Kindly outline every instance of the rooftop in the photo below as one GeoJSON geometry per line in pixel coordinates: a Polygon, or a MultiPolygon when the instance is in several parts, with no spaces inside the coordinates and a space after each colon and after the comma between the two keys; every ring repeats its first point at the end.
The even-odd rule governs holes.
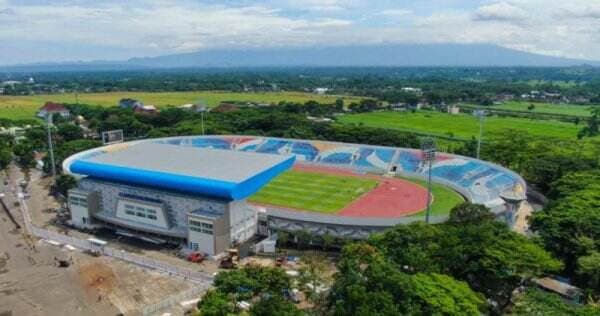
{"type": "Polygon", "coordinates": [[[203,148],[146,142],[125,146],[119,146],[102,154],[74,161],[71,167],[72,172],[107,180],[112,180],[129,183],[154,186],[162,188],[232,199],[238,199],[243,198],[255,192],[272,178],[292,165],[294,160],[293,156],[287,156],[203,148]]]}

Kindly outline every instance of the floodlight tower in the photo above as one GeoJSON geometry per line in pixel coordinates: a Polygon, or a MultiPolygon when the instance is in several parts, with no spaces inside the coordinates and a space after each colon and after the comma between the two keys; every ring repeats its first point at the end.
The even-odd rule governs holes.
{"type": "Polygon", "coordinates": [[[421,146],[423,154],[423,160],[427,163],[428,167],[428,191],[427,200],[426,219],[426,223],[430,223],[430,219],[432,196],[432,165],[435,160],[436,156],[436,150],[435,141],[432,137],[427,137],[423,139],[422,138],[422,142],[421,146]]]}
{"type": "Polygon", "coordinates": [[[483,130],[483,126],[484,118],[486,114],[486,110],[474,110],[473,115],[479,119],[479,134],[477,146],[476,158],[480,160],[480,153],[482,137],[483,130]]]}
{"type": "Polygon", "coordinates": [[[54,156],[52,139],[51,132],[51,126],[53,122],[53,114],[49,112],[46,116],[47,122],[47,128],[48,146],[49,156],[50,154],[51,169],[53,178],[57,177],[56,176],[56,172],[55,161],[54,156]]]}

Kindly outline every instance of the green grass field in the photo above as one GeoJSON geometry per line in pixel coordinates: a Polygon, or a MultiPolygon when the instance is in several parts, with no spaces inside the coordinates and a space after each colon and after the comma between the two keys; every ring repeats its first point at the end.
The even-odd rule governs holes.
{"type": "MultiPolygon", "coordinates": [[[[163,92],[159,93],[143,92],[122,92],[100,93],[82,93],[78,95],[79,103],[104,106],[116,106],[121,98],[134,98],[143,102],[161,107],[170,106],[176,106],[201,100],[214,107],[223,101],[242,101],[272,103],[277,103],[281,101],[298,102],[303,103],[312,100],[322,103],[333,103],[338,98],[342,98],[347,103],[359,101],[363,98],[348,96],[318,95],[307,93],[296,92],[240,93],[213,91],[203,91],[199,92],[163,92]]],[[[34,118],[35,113],[45,102],[50,101],[62,103],[76,103],[75,94],[55,94],[53,95],[13,96],[0,96],[0,118],[5,118],[17,120],[34,118]]]]}
{"type": "MultiPolygon", "coordinates": [[[[455,191],[441,184],[433,183],[432,188],[433,201],[431,207],[431,215],[434,216],[448,215],[453,207],[463,202],[464,202],[464,198],[459,194],[455,191]]],[[[401,177],[404,179],[409,181],[420,185],[426,188],[427,184],[425,180],[413,178],[401,177]]],[[[417,213],[410,216],[417,216],[415,217],[425,216],[425,209],[417,213]]]]}
{"type": "Polygon", "coordinates": [[[587,105],[559,104],[544,103],[536,102],[534,103],[530,102],[510,101],[512,102],[507,102],[501,105],[495,105],[483,107],[481,108],[488,108],[511,111],[515,111],[535,113],[568,115],[588,117],[591,116],[589,109],[591,106],[587,105]],[[532,103],[535,107],[532,111],[528,110],[528,106],[532,103]]]}
{"type": "MultiPolygon", "coordinates": [[[[477,118],[467,114],[452,115],[444,113],[428,111],[419,111],[415,113],[408,112],[404,113],[396,112],[376,112],[339,116],[339,122],[346,124],[362,124],[366,126],[404,130],[443,136],[451,136],[464,139],[468,139],[479,134],[479,122],[477,118]]],[[[484,127],[484,139],[501,133],[508,129],[513,129],[527,132],[535,136],[554,137],[566,139],[575,139],[577,134],[581,127],[573,124],[551,120],[534,120],[522,118],[504,117],[486,117],[484,127]]]]}
{"type": "Polygon", "coordinates": [[[295,171],[287,171],[273,180],[264,187],[256,194],[249,199],[252,202],[268,204],[326,213],[335,213],[363,194],[371,190],[377,185],[377,181],[370,179],[366,179],[347,176],[328,175],[319,173],[295,171]]]}

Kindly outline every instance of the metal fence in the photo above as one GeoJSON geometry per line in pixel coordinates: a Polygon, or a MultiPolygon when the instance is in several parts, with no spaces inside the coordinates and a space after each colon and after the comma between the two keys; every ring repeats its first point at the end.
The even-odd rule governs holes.
{"type": "Polygon", "coordinates": [[[142,309],[142,315],[146,316],[158,314],[160,311],[175,305],[181,302],[198,298],[206,291],[208,290],[209,286],[204,285],[200,285],[189,289],[175,295],[169,297],[161,301],[154,304],[148,305],[142,309]]]}

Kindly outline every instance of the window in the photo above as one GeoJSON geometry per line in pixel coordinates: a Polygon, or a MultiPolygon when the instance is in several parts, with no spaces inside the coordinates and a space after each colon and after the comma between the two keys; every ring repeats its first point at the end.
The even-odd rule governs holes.
{"type": "Polygon", "coordinates": [[[147,218],[154,220],[155,220],[158,218],[154,215],[149,215],[151,214],[147,215],[147,218]]]}
{"type": "Polygon", "coordinates": [[[72,206],[78,206],[87,207],[87,198],[83,197],[74,196],[70,196],[69,199],[71,207],[72,206]]]}
{"type": "Polygon", "coordinates": [[[131,210],[127,209],[126,208],[125,213],[128,215],[135,215],[135,212],[131,210]]]}

